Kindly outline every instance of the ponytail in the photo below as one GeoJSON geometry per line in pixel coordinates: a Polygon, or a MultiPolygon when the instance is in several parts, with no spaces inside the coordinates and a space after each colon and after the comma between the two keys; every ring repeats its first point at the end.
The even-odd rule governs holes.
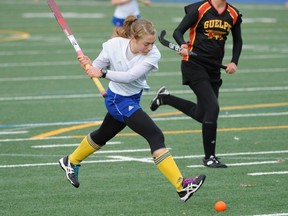
{"type": "Polygon", "coordinates": [[[132,23],[136,21],[137,20],[136,16],[132,15],[128,15],[130,16],[127,16],[124,22],[124,24],[122,28],[117,30],[116,35],[117,33],[117,36],[125,38],[129,38],[131,34],[131,29],[132,23]]]}
{"type": "Polygon", "coordinates": [[[137,39],[142,37],[144,35],[151,34],[149,35],[154,35],[156,34],[156,30],[153,24],[149,20],[145,19],[137,19],[136,16],[132,15],[130,15],[125,19],[123,27],[116,32],[117,36],[125,38],[129,38],[132,36],[133,36],[137,39]]]}

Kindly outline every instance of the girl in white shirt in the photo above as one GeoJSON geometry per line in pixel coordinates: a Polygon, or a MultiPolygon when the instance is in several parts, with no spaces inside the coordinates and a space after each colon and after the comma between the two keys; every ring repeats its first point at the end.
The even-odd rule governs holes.
{"type": "Polygon", "coordinates": [[[68,180],[74,187],[79,187],[78,172],[80,163],[90,155],[101,148],[111,139],[115,136],[127,126],[147,140],[150,147],[154,163],[161,172],[170,182],[175,188],[181,200],[185,202],[200,188],[204,181],[206,176],[202,175],[191,178],[184,179],[173,158],[165,146],[163,133],[148,115],[144,112],[140,106],[140,101],[143,89],[149,88],[145,77],[152,71],[158,69],[158,65],[161,55],[154,43],[157,37],[155,28],[151,22],[145,19],[138,19],[134,16],[128,16],[124,23],[123,31],[119,35],[103,43],[102,50],[96,59],[92,63],[88,56],[83,56],[78,58],[80,63],[83,68],[88,64],[93,66],[85,69],[87,75],[91,78],[96,77],[98,78],[103,77],[110,80],[105,100],[105,104],[108,111],[100,127],[86,136],[75,151],[71,154],[59,160],[60,165],[65,172],[68,180]]]}

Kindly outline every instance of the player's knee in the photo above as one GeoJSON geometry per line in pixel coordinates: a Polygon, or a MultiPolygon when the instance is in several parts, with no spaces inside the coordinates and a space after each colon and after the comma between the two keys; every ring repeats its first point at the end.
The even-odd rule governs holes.
{"type": "Polygon", "coordinates": [[[92,141],[98,145],[102,147],[103,146],[105,145],[108,140],[107,140],[105,136],[102,135],[104,134],[100,135],[99,130],[94,130],[96,131],[91,132],[89,135],[92,141]]]}
{"type": "Polygon", "coordinates": [[[150,146],[151,152],[152,153],[159,149],[164,148],[165,148],[165,139],[163,134],[161,131],[157,133],[152,136],[148,139],[148,142],[150,146]]]}
{"type": "Polygon", "coordinates": [[[220,108],[218,104],[217,104],[213,106],[211,110],[211,115],[217,118],[219,114],[220,108]]]}
{"type": "Polygon", "coordinates": [[[200,123],[204,122],[203,121],[204,115],[204,113],[200,113],[202,114],[198,114],[194,116],[194,119],[200,123]]]}
{"type": "Polygon", "coordinates": [[[219,103],[215,104],[214,104],[210,106],[209,107],[206,112],[205,117],[204,116],[203,121],[208,121],[206,120],[210,121],[215,122],[217,121],[220,109],[219,105],[217,104],[219,103]]]}

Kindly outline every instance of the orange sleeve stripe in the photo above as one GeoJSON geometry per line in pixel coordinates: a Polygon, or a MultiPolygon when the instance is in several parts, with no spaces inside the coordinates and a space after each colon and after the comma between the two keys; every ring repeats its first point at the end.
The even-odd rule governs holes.
{"type": "MultiPolygon", "coordinates": [[[[195,25],[190,28],[190,32],[189,34],[190,42],[192,42],[188,44],[188,50],[192,51],[194,42],[195,41],[196,33],[195,35],[196,29],[196,28],[198,25],[198,24],[203,16],[206,12],[208,10],[212,7],[211,6],[208,2],[203,3],[199,8],[198,11],[199,11],[198,16],[198,20],[196,24],[195,22],[195,25]]],[[[183,56],[182,60],[186,60],[186,62],[189,58],[189,56],[183,56]]]]}
{"type": "Polygon", "coordinates": [[[199,12],[198,16],[198,20],[204,15],[207,10],[211,8],[211,4],[210,6],[209,2],[206,2],[200,6],[198,10],[199,12]]]}
{"type": "Polygon", "coordinates": [[[232,7],[228,5],[227,9],[229,12],[233,20],[233,24],[235,24],[237,20],[238,16],[238,14],[232,7]]]}

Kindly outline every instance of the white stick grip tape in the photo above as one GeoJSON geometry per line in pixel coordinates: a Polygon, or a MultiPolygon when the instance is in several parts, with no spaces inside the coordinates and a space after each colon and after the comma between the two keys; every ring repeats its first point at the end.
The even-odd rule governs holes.
{"type": "Polygon", "coordinates": [[[81,51],[81,49],[76,40],[74,36],[73,35],[69,35],[68,38],[71,43],[73,46],[76,52],[81,51]]]}

